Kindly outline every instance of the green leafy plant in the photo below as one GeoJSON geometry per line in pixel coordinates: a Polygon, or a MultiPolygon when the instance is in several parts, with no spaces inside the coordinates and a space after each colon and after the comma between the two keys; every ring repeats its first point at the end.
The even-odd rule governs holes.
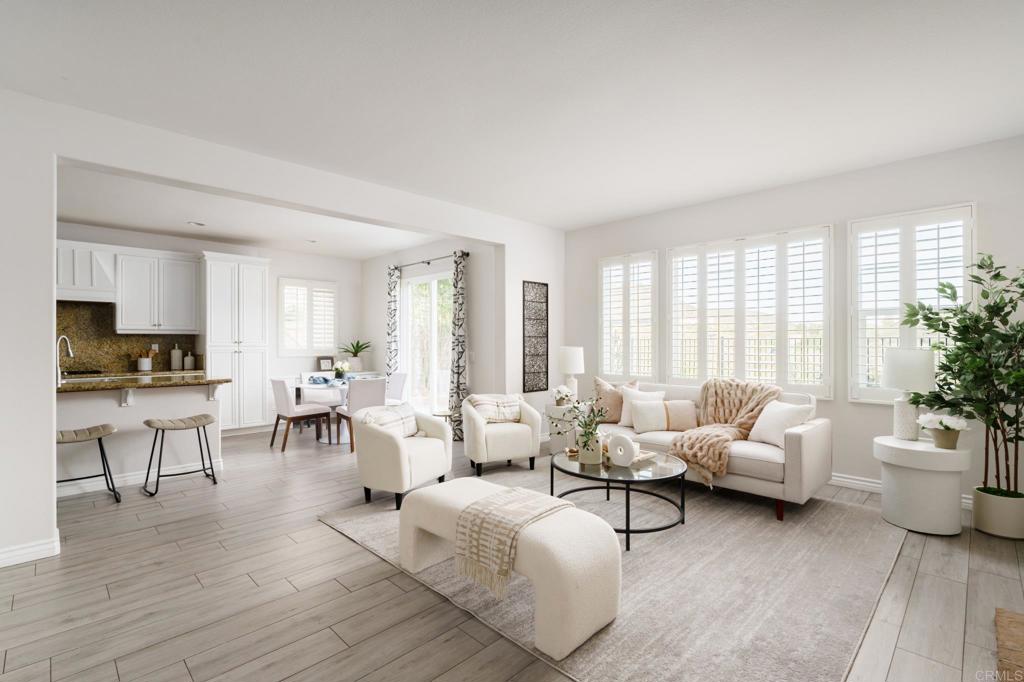
{"type": "Polygon", "coordinates": [[[944,342],[936,345],[939,355],[936,371],[936,389],[928,393],[913,393],[910,400],[913,404],[946,411],[950,414],[980,421],[985,426],[985,463],[983,484],[978,490],[995,495],[1020,498],[1018,469],[1020,444],[1024,437],[1024,323],[1019,314],[1024,298],[1024,268],[1015,276],[1006,275],[1004,266],[996,265],[991,255],[980,254],[978,262],[971,266],[968,279],[978,287],[978,301],[959,301],[956,286],[949,282],[940,283],[937,290],[940,296],[949,305],[936,307],[923,303],[907,304],[903,325],[923,328],[942,337],[944,342]]]}
{"type": "Polygon", "coordinates": [[[354,340],[346,346],[340,346],[338,350],[353,357],[357,357],[362,353],[370,350],[372,344],[368,341],[354,340]]]}
{"type": "Polygon", "coordinates": [[[556,435],[563,435],[571,430],[576,432],[575,436],[576,446],[581,450],[592,447],[599,439],[598,427],[603,421],[607,414],[606,408],[595,406],[596,399],[589,399],[584,401],[574,401],[566,410],[562,417],[557,420],[556,435]]]}

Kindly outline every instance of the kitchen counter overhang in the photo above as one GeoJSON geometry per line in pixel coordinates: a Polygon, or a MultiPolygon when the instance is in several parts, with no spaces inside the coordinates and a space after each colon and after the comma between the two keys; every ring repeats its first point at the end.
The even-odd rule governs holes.
{"type": "Polygon", "coordinates": [[[214,386],[231,382],[229,378],[208,378],[201,374],[156,374],[154,375],[130,375],[102,376],[83,378],[76,378],[67,380],[55,389],[60,393],[91,391],[166,388],[188,386],[214,386]]]}

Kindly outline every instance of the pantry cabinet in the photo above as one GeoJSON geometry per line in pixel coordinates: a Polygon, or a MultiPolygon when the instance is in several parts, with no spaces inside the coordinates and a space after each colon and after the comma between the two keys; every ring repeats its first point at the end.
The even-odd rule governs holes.
{"type": "Polygon", "coordinates": [[[204,256],[205,300],[205,339],[207,377],[212,378],[228,378],[232,381],[217,391],[221,404],[221,428],[237,428],[259,426],[269,423],[270,386],[268,373],[269,345],[269,267],[268,260],[207,252],[204,256]]]}

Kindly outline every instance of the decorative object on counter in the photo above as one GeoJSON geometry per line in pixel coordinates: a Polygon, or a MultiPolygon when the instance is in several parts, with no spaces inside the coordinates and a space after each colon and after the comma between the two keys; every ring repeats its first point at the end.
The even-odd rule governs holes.
{"type": "Polygon", "coordinates": [[[595,399],[589,399],[585,401],[575,401],[566,410],[562,418],[558,419],[551,418],[551,424],[555,431],[555,435],[563,435],[574,429],[576,433],[575,443],[580,453],[579,458],[580,463],[589,464],[599,464],[602,460],[602,445],[598,427],[606,415],[606,408],[595,406],[595,399]]]}
{"type": "Polygon", "coordinates": [[[936,447],[943,449],[955,449],[961,431],[968,430],[966,418],[928,413],[918,417],[918,424],[923,428],[928,429],[932,436],[936,447]]]}
{"type": "Polygon", "coordinates": [[[176,343],[170,352],[171,356],[170,360],[171,362],[171,371],[183,370],[183,353],[178,344],[176,343]]]}
{"type": "Polygon", "coordinates": [[[332,356],[318,356],[316,359],[316,367],[317,371],[331,371],[335,363],[335,358],[332,356]]]}
{"type": "Polygon", "coordinates": [[[183,370],[194,370],[196,366],[196,360],[190,350],[187,355],[183,359],[183,370]]]}
{"type": "Polygon", "coordinates": [[[609,439],[607,443],[608,457],[611,463],[617,466],[630,466],[640,452],[639,443],[634,442],[631,438],[623,434],[614,434],[609,439]]]}
{"type": "Polygon", "coordinates": [[[339,347],[340,351],[350,356],[349,363],[352,371],[362,371],[363,367],[363,363],[360,355],[370,350],[372,343],[368,341],[362,341],[357,339],[345,346],[339,347]]]}
{"type": "Polygon", "coordinates": [[[142,357],[137,358],[137,370],[141,372],[147,372],[152,371],[153,367],[152,356],[142,357]]]}
{"type": "Polygon", "coordinates": [[[968,278],[975,286],[978,296],[973,300],[960,301],[957,286],[950,282],[941,282],[937,289],[941,303],[939,307],[923,303],[908,304],[903,324],[910,327],[922,328],[942,339],[934,390],[914,393],[911,397],[913,404],[947,412],[951,415],[980,421],[985,426],[984,471],[982,484],[973,491],[973,523],[975,528],[990,534],[1017,539],[1024,538],[1024,496],[1019,489],[1019,453],[1024,434],[1024,324],[1020,314],[1024,293],[1024,268],[1011,276],[987,254],[980,254],[978,262],[970,266],[968,278]]]}
{"type": "Polygon", "coordinates": [[[935,386],[935,359],[933,350],[918,349],[888,348],[884,350],[884,356],[881,383],[882,387],[898,389],[903,393],[893,401],[893,434],[896,438],[913,441],[918,439],[920,430],[917,421],[917,408],[910,400],[911,393],[923,393],[932,390],[935,386]]]}
{"type": "Polygon", "coordinates": [[[335,378],[339,379],[343,379],[346,373],[351,372],[351,365],[350,361],[339,361],[334,364],[333,368],[335,373],[335,378]]]}
{"type": "Polygon", "coordinates": [[[549,288],[547,283],[524,281],[522,290],[523,310],[523,393],[546,391],[548,387],[549,295],[549,288]]]}
{"type": "Polygon", "coordinates": [[[555,400],[555,405],[561,407],[570,404],[575,396],[573,391],[565,385],[561,385],[553,389],[552,393],[555,400]]]}
{"type": "Polygon", "coordinates": [[[574,398],[578,396],[578,383],[575,375],[584,374],[584,351],[583,347],[570,346],[563,346],[559,348],[559,368],[562,373],[566,375],[565,385],[571,393],[574,398]]]}

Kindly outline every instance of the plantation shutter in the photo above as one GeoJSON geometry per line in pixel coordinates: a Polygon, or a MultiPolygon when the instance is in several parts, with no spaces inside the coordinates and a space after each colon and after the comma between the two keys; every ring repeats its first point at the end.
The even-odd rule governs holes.
{"type": "Polygon", "coordinates": [[[795,385],[812,384],[823,384],[825,375],[825,277],[824,242],[821,238],[790,242],[787,246],[786,332],[788,346],[787,355],[788,383],[795,385]]]}
{"type": "Polygon", "coordinates": [[[307,346],[307,287],[295,284],[287,284],[282,287],[281,300],[282,311],[281,318],[282,345],[284,350],[295,351],[304,350],[307,346]]]}
{"type": "Polygon", "coordinates": [[[331,349],[335,348],[335,292],[333,288],[312,288],[311,293],[311,323],[313,348],[321,350],[331,349]]]}
{"type": "Polygon", "coordinates": [[[706,269],[705,292],[705,359],[706,373],[708,377],[727,377],[735,375],[736,303],[736,287],[735,250],[730,250],[708,252],[705,257],[706,269]]]}
{"type": "Polygon", "coordinates": [[[624,295],[624,262],[620,260],[604,264],[601,269],[601,372],[608,375],[619,376],[624,375],[624,295]]]}
{"type": "Polygon", "coordinates": [[[699,272],[699,256],[695,254],[683,254],[671,256],[671,288],[670,293],[672,304],[671,359],[671,376],[675,378],[695,380],[699,378],[699,330],[700,320],[698,280],[699,272]]]}
{"type": "Polygon", "coordinates": [[[745,260],[744,283],[745,293],[743,337],[745,379],[773,383],[777,381],[776,296],[776,245],[751,246],[745,250],[745,260]]]}
{"type": "Polygon", "coordinates": [[[655,262],[653,256],[642,256],[629,260],[629,372],[630,376],[653,377],[656,339],[655,328],[655,262]]]}

